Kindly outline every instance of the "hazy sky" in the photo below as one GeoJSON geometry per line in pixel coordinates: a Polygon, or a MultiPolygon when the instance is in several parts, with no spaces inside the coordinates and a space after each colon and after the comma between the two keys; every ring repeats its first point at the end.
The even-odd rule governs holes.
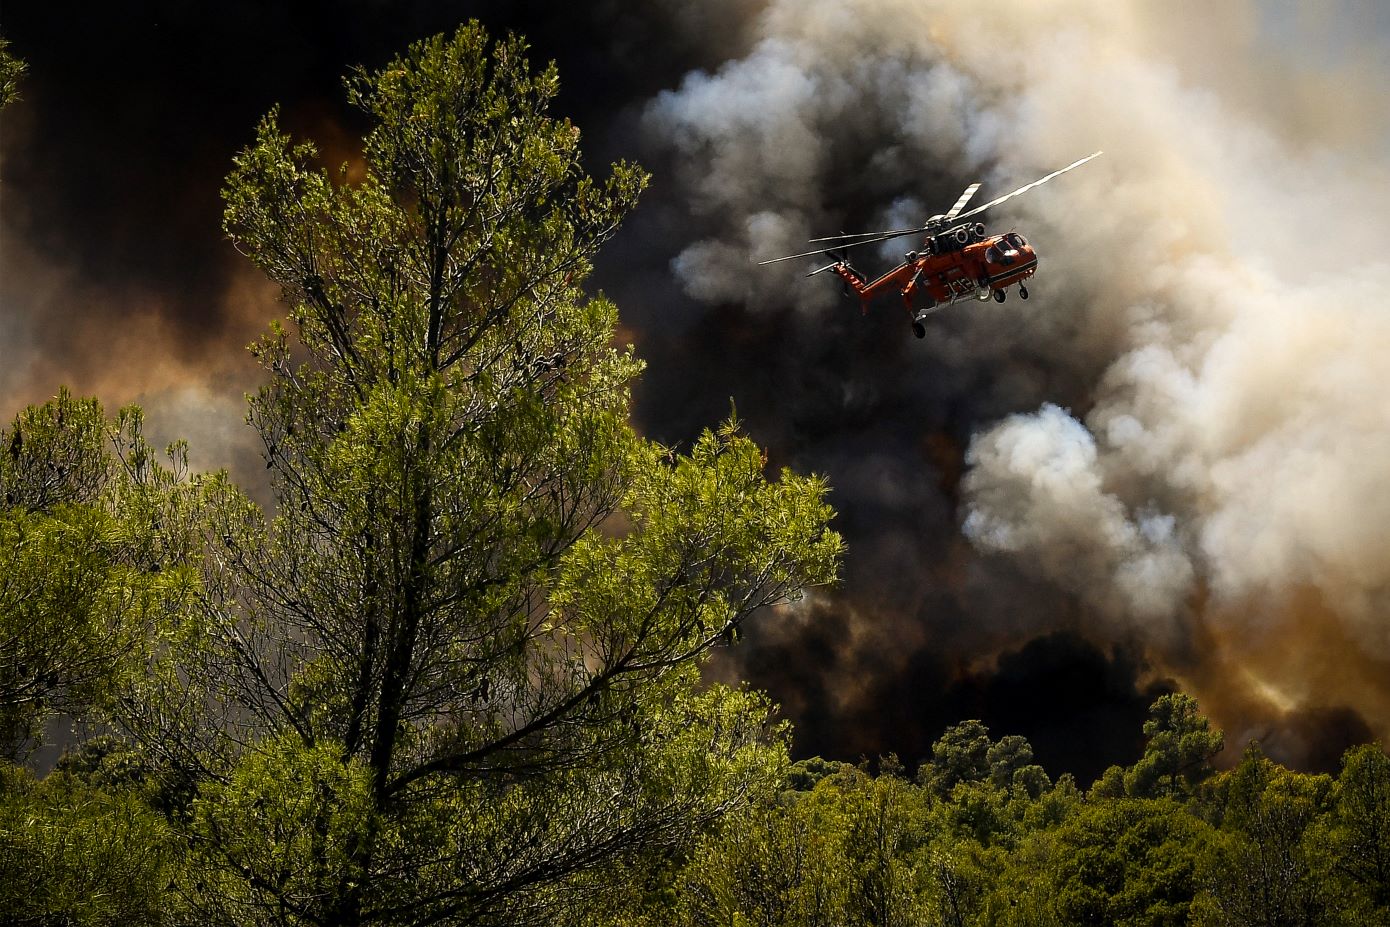
{"type": "MultiPolygon", "coordinates": [[[[337,81],[352,64],[380,65],[409,41],[471,16],[530,36],[536,60],[558,59],[564,91],[557,109],[582,126],[591,162],[637,157],[656,174],[651,193],[603,257],[593,282],[619,301],[625,331],[651,365],[636,395],[637,423],[656,439],[679,444],[728,413],[730,399],[776,463],[828,474],[849,546],[844,587],[761,623],[714,671],[768,687],[798,725],[798,749],[847,757],[893,750],[916,762],[945,724],[970,716],[1032,738],[1048,768],[1090,775],[1133,754],[1147,700],[1175,684],[1193,690],[1237,743],[1256,736],[1288,761],[1325,768],[1348,742],[1390,733],[1390,365],[1390,269],[1381,256],[1390,224],[1390,8],[1379,2],[1035,2],[1012,9],[942,0],[437,3],[145,3],[80,12],[8,3],[0,27],[32,69],[20,102],[0,116],[0,400],[13,411],[69,385],[113,405],[141,401],[158,436],[190,438],[198,465],[260,473],[241,398],[257,381],[243,348],[282,307],[219,233],[221,179],[260,115],[278,101],[292,130],[315,138],[332,159],[352,158],[360,126],[342,104],[337,81]],[[983,199],[1101,148],[1107,156],[984,218],[1027,233],[1042,256],[1032,301],[959,305],[935,316],[922,343],[892,305],[863,316],[823,278],[752,260],[801,250],[810,235],[912,222],[945,208],[969,181],[984,182],[983,199]]],[[[865,248],[864,268],[886,268],[894,253],[865,248]]]]}

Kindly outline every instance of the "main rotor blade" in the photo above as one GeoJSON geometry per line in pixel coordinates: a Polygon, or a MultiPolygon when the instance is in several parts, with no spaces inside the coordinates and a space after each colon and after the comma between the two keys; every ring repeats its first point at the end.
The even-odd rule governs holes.
{"type": "MultiPolygon", "coordinates": [[[[930,226],[926,225],[920,227],[905,229],[860,233],[843,234],[821,238],[809,239],[811,243],[822,242],[842,241],[853,238],[877,238],[883,240],[878,236],[889,236],[902,235],[918,232],[926,232],[930,226]]],[[[981,183],[973,183],[967,187],[958,200],[948,212],[941,216],[932,217],[935,220],[952,220],[981,187],[981,183]]]]}
{"type": "Polygon", "coordinates": [[[975,194],[982,185],[977,182],[968,186],[957,201],[948,212],[944,214],[943,219],[948,221],[954,219],[960,211],[975,194]]]}
{"type": "Polygon", "coordinates": [[[811,243],[839,241],[852,238],[867,238],[877,236],[888,236],[903,235],[918,232],[925,231],[925,227],[907,229],[879,231],[862,233],[843,233],[839,235],[809,239],[811,243]]]}
{"type": "Polygon", "coordinates": [[[1002,203],[1082,165],[1103,153],[1102,151],[1098,151],[1088,156],[1080,159],[1067,166],[995,199],[955,217],[957,219],[963,219],[973,216],[1002,203]]]}
{"type": "MultiPolygon", "coordinates": [[[[915,228],[897,232],[880,234],[879,237],[869,239],[862,241],[844,243],[834,246],[840,249],[844,249],[867,244],[871,244],[910,234],[918,233],[924,230],[915,228]]],[[[759,266],[800,258],[825,254],[832,257],[825,249],[818,249],[768,260],[756,262],[759,266]]]]}
{"type": "Polygon", "coordinates": [[[801,258],[813,256],[826,255],[826,251],[823,249],[814,250],[767,260],[755,262],[760,266],[801,258]]]}

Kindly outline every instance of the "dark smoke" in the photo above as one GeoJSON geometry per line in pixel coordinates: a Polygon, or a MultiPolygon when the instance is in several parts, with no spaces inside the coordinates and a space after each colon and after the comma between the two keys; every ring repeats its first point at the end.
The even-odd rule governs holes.
{"type": "Polygon", "coordinates": [[[1340,771],[1342,754],[1351,746],[1370,742],[1375,739],[1374,731],[1358,711],[1347,706],[1299,708],[1269,722],[1264,737],[1256,737],[1265,753],[1277,761],[1296,764],[1309,772],[1335,774],[1340,771]]]}
{"type": "Polygon", "coordinates": [[[793,637],[779,639],[758,631],[743,665],[748,674],[776,692],[790,694],[781,707],[796,723],[798,754],[871,758],[893,752],[911,767],[931,757],[931,746],[948,727],[968,718],[982,720],[995,738],[1020,733],[1032,743],[1037,761],[1054,774],[1070,771],[1085,788],[1113,762],[1132,762],[1143,750],[1142,727],[1152,700],[1176,688],[1170,680],[1154,680],[1139,655],[1123,647],[1101,648],[1073,632],[1057,631],[1027,642],[1023,646],[966,664],[947,647],[916,645],[901,654],[890,639],[877,639],[875,647],[846,647],[854,632],[847,608],[824,608],[793,637]]]}

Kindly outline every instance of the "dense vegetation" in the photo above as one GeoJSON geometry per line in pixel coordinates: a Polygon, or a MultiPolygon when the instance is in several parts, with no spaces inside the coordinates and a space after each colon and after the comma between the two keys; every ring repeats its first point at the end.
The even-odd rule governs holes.
{"type": "Polygon", "coordinates": [[[1253,745],[1235,769],[1215,774],[1206,762],[1222,743],[1186,696],[1173,694],[1153,704],[1145,755],[1129,768],[1114,767],[1085,793],[1065,774],[1054,783],[1032,760],[1028,742],[1013,735],[994,740],[978,721],[948,729],[912,780],[890,756],[873,776],[863,767],[812,759],[791,766],[779,792],[729,815],[714,831],[699,835],[688,854],[634,875],[634,905],[610,922],[625,925],[1089,925],[1366,925],[1390,923],[1390,761],[1376,744],[1348,750],[1339,776],[1297,774],[1271,762],[1253,745]]]}
{"type": "Polygon", "coordinates": [[[285,136],[272,112],[237,159],[225,191],[227,234],[284,292],[290,319],[253,346],[268,382],[249,404],[277,501],[266,514],[223,474],[190,474],[183,447],[150,448],[136,408],[108,418],[98,403],[63,395],[20,413],[0,435],[0,917],[15,924],[524,924],[693,925],[1374,924],[1390,918],[1390,762],[1376,745],[1350,750],[1339,778],[1292,774],[1251,749],[1237,768],[1217,774],[1209,763],[1223,743],[1189,698],[1168,695],[1153,705],[1144,756],[1084,789],[1037,766],[1028,742],[969,721],[947,730],[913,778],[891,757],[868,769],[819,760],[788,763],[790,733],[760,693],[701,683],[700,663],[751,617],[775,621],[808,587],[833,581],[841,552],[820,480],[785,472],[767,480],[765,459],[731,420],[680,454],[641,438],[628,423],[628,389],[641,364],[613,343],[616,308],[580,289],[593,256],[635,202],[646,176],[623,164],[600,184],[581,167],[576,129],[546,113],[558,85],[553,69],[532,72],[517,39],[493,43],[472,24],[348,81],[349,98],[371,119],[362,181],[316,168],[316,151],[285,136]],[[88,737],[41,778],[23,763],[57,715],[84,721],[88,737]]]}
{"type": "Polygon", "coordinates": [[[13,56],[8,49],[9,42],[0,35],[0,109],[17,99],[19,95],[19,85],[24,75],[26,67],[23,61],[13,56]]]}

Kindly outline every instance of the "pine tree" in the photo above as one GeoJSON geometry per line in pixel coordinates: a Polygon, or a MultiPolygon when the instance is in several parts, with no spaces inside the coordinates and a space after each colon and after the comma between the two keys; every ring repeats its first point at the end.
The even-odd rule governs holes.
{"type": "Polygon", "coordinates": [[[762,453],[729,422],[680,455],[642,438],[629,425],[629,386],[641,367],[629,350],[614,349],[615,306],[580,289],[596,252],[634,204],[646,175],[623,163],[601,184],[582,169],[576,127],[546,113],[559,85],[554,66],[533,73],[518,38],[492,43],[477,24],[419,43],[379,72],[354,74],[347,95],[371,122],[360,183],[314,167],[314,147],[291,142],[271,113],[238,159],[226,187],[226,227],[235,244],[284,290],[297,343],[279,326],[253,348],[270,375],[248,414],[262,440],[278,506],[271,520],[223,480],[205,481],[195,517],[209,543],[198,605],[160,641],[124,721],[165,770],[198,784],[186,821],[196,859],[187,890],[206,920],[229,923],[532,923],[573,914],[604,885],[604,866],[635,853],[676,844],[775,779],[785,753],[762,695],[700,684],[699,662],[751,613],[796,600],[805,586],[832,580],[842,542],[829,530],[824,482],[786,472],[769,483],[762,453]]]}

